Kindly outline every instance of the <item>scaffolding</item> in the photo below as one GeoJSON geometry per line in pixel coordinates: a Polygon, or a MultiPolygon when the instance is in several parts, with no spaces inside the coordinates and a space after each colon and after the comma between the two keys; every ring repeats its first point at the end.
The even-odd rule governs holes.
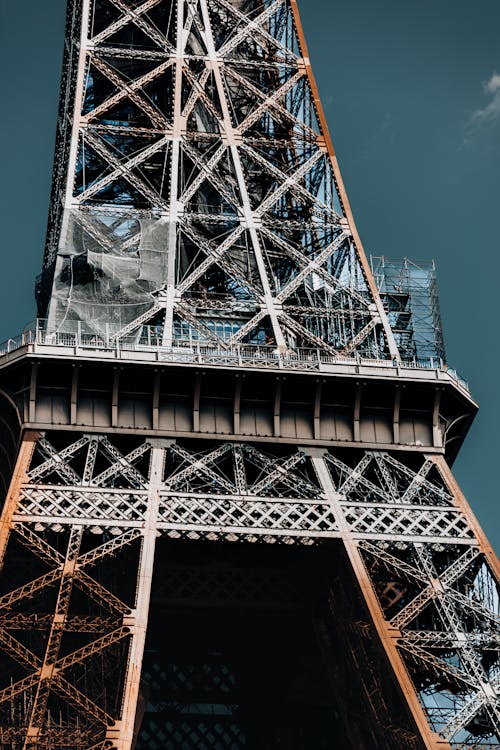
{"type": "Polygon", "coordinates": [[[428,261],[415,261],[407,258],[399,259],[390,259],[383,256],[371,256],[372,269],[402,360],[435,359],[446,361],[445,349],[434,260],[428,261]]]}

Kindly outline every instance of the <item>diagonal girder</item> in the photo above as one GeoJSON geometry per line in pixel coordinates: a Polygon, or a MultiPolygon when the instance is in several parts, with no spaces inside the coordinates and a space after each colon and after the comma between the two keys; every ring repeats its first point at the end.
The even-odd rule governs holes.
{"type": "MultiPolygon", "coordinates": [[[[244,454],[250,458],[253,463],[265,472],[265,477],[258,482],[269,491],[275,483],[282,483],[295,493],[303,493],[305,498],[315,498],[321,494],[320,490],[313,483],[306,480],[294,472],[288,470],[299,464],[304,458],[302,454],[298,452],[291,455],[287,461],[281,464],[274,461],[253,446],[244,445],[244,454]]],[[[255,482],[249,489],[252,494],[257,494],[255,482]]]]}
{"type": "Polygon", "coordinates": [[[170,489],[174,489],[182,483],[186,482],[193,476],[201,476],[205,475],[221,489],[232,495],[235,491],[235,485],[211,468],[210,464],[216,465],[216,461],[231,450],[231,444],[225,444],[204,456],[191,455],[188,451],[178,445],[171,445],[171,451],[189,465],[166,480],[166,486],[170,489]]]}
{"type": "MultiPolygon", "coordinates": [[[[319,210],[334,223],[339,223],[342,217],[331,207],[319,200],[318,196],[312,193],[302,184],[292,183],[288,182],[288,185],[297,198],[309,202],[314,206],[315,210],[319,210]]],[[[285,173],[280,169],[275,166],[273,162],[259,153],[251,145],[243,145],[241,150],[247,154],[267,172],[273,176],[283,184],[289,179],[290,175],[285,173]]]]}
{"type": "Polygon", "coordinates": [[[427,578],[416,568],[390,553],[380,545],[367,541],[360,541],[359,548],[364,551],[381,560],[388,566],[396,572],[402,573],[410,579],[418,581],[421,584],[427,584],[427,578]]]}
{"type": "Polygon", "coordinates": [[[78,557],[78,564],[79,568],[95,565],[103,559],[110,557],[114,557],[123,547],[127,546],[137,539],[141,537],[141,528],[132,528],[118,535],[101,545],[88,552],[83,554],[78,557]]]}
{"type": "Polygon", "coordinates": [[[225,7],[233,13],[236,18],[243,20],[244,24],[239,30],[218,49],[218,54],[222,57],[226,56],[242,41],[250,36],[254,37],[256,34],[272,44],[276,46],[277,40],[262,27],[279,7],[284,5],[285,0],[274,0],[267,8],[258,15],[252,19],[252,23],[248,25],[246,17],[242,14],[238,14],[238,9],[234,6],[228,4],[222,3],[225,7]]]}
{"type": "MultiPolygon", "coordinates": [[[[128,162],[132,164],[126,162],[122,163],[108,147],[89,130],[86,133],[86,141],[97,154],[103,158],[105,162],[115,170],[114,175],[120,175],[135,188],[155,205],[161,206],[164,210],[168,210],[168,204],[141,178],[137,174],[130,171],[131,166],[141,162],[145,158],[143,153],[128,162]]],[[[152,146],[146,155],[153,153],[168,142],[168,137],[165,136],[152,146]]],[[[78,198],[82,203],[85,199],[85,192],[78,198]]],[[[107,184],[106,179],[103,179],[103,186],[107,184]]],[[[88,192],[91,194],[94,191],[90,188],[88,192]]]]}
{"type": "MultiPolygon", "coordinates": [[[[432,600],[439,594],[431,581],[414,599],[407,604],[405,608],[396,615],[391,621],[394,626],[400,628],[404,627],[420,613],[428,604],[432,600]]],[[[477,558],[479,551],[475,548],[468,548],[458,559],[449,565],[440,577],[441,583],[447,587],[451,586],[460,578],[467,568],[477,558]]],[[[452,589],[448,588],[448,596],[454,597],[455,593],[452,589]]]]}
{"type": "Polygon", "coordinates": [[[10,701],[17,695],[33,688],[37,683],[39,679],[38,673],[33,673],[12,684],[5,688],[0,690],[0,704],[10,701]]]}
{"type": "Polygon", "coordinates": [[[31,550],[41,559],[50,565],[61,565],[64,561],[64,556],[29,527],[25,524],[17,524],[14,528],[14,532],[24,546],[31,550]]]}
{"type": "Polygon", "coordinates": [[[61,569],[55,569],[31,581],[0,597],[0,610],[8,609],[14,605],[15,603],[24,599],[28,599],[34,596],[43,589],[54,586],[61,577],[61,569]]]}
{"type": "Polygon", "coordinates": [[[121,600],[84,571],[80,569],[76,571],[75,580],[75,585],[79,588],[92,599],[100,605],[109,610],[113,610],[125,614],[130,611],[130,607],[121,600]]]}
{"type": "Polygon", "coordinates": [[[112,461],[112,465],[91,480],[93,485],[102,486],[105,482],[121,473],[130,481],[132,487],[140,488],[145,486],[146,480],[144,476],[134,467],[133,463],[144,455],[151,448],[148,442],[143,443],[125,456],[106,438],[102,438],[100,442],[100,446],[102,450],[108,457],[112,461]]]}
{"type": "Polygon", "coordinates": [[[238,132],[242,134],[252,126],[268,109],[272,109],[278,112],[289,120],[295,121],[295,117],[290,111],[280,104],[280,99],[282,99],[303,79],[304,71],[298,71],[285,83],[270,96],[266,96],[255,87],[233,71],[228,69],[227,73],[235,78],[236,80],[243,81],[252,93],[262,100],[261,104],[248,114],[238,127],[238,132]]]}
{"type": "Polygon", "coordinates": [[[144,86],[152,81],[173,65],[173,60],[162,61],[157,67],[135,80],[130,82],[118,74],[115,70],[96,55],[92,56],[92,64],[118,88],[118,92],[93,108],[86,118],[86,122],[90,123],[120,102],[124,98],[129,97],[141,109],[148,115],[155,126],[164,130],[169,126],[168,121],[164,118],[159,110],[152,106],[149,99],[140,91],[144,86]]]}
{"type": "Polygon", "coordinates": [[[92,37],[93,44],[97,45],[115,33],[124,26],[132,22],[137,26],[162,49],[169,52],[174,50],[169,43],[157,30],[157,29],[143,17],[149,10],[160,4],[162,0],[148,0],[135,8],[131,8],[124,0],[108,0],[121,11],[123,15],[116,21],[110,25],[100,33],[92,37]]]}
{"type": "Polygon", "coordinates": [[[70,458],[78,451],[87,444],[89,439],[87,437],[83,437],[63,450],[58,452],[44,436],[37,441],[37,449],[47,458],[44,462],[29,472],[29,477],[31,481],[42,477],[55,470],[63,479],[73,483],[78,483],[81,479],[76,472],[68,463],[66,459],[70,458]]]}
{"type": "Polygon", "coordinates": [[[74,665],[82,662],[96,654],[106,649],[130,635],[130,628],[122,626],[108,633],[63,657],[56,662],[55,667],[57,671],[62,671],[74,665]]]}
{"type": "Polygon", "coordinates": [[[284,482],[288,483],[290,479],[294,482],[294,478],[289,476],[289,472],[297,465],[303,461],[303,456],[299,453],[291,456],[286,461],[279,462],[273,466],[264,478],[251,486],[251,492],[256,495],[267,494],[268,489],[278,482],[284,482]]]}
{"type": "MultiPolygon", "coordinates": [[[[296,57],[287,46],[283,44],[274,36],[268,32],[260,25],[258,16],[249,23],[249,17],[234,4],[227,0],[217,0],[217,3],[226,9],[236,21],[242,22],[244,26],[246,35],[250,35],[255,32],[262,36],[267,42],[277,49],[283,52],[285,58],[289,58],[296,61],[296,57]]],[[[218,50],[221,55],[224,50],[224,45],[218,50]]],[[[230,46],[231,39],[227,41],[230,46]]],[[[234,25],[237,29],[237,24],[234,25]]]]}
{"type": "Polygon", "coordinates": [[[91,717],[107,727],[115,722],[114,718],[67,680],[58,673],[52,682],[52,690],[71,705],[75,706],[85,716],[91,717]]]}
{"type": "Polygon", "coordinates": [[[428,650],[402,638],[399,643],[399,648],[410,654],[415,658],[423,662],[433,669],[438,676],[447,675],[454,681],[458,682],[460,686],[465,685],[469,687],[475,688],[477,683],[473,677],[464,669],[446,661],[433,654],[428,650]]]}
{"type": "Polygon", "coordinates": [[[31,670],[40,668],[42,663],[38,657],[22,643],[8,632],[2,628],[0,628],[0,649],[7,654],[18,663],[25,668],[31,670]]]}
{"type": "Polygon", "coordinates": [[[122,162],[118,161],[94,134],[89,128],[86,132],[85,142],[89,144],[93,149],[107,160],[111,160],[114,170],[109,173],[105,174],[99,179],[95,180],[93,184],[83,190],[79,196],[79,201],[82,202],[88,201],[91,197],[102,190],[119,177],[123,176],[155,202],[161,202],[161,198],[146,185],[143,180],[135,174],[132,176],[131,170],[141,165],[152,155],[161,150],[171,142],[169,136],[160,137],[156,142],[144,148],[132,158],[122,162]]]}

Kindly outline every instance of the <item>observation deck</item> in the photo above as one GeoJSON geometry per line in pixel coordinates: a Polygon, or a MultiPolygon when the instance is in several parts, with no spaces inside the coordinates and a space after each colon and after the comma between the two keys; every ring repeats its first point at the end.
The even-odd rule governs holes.
{"type": "MultiPolygon", "coordinates": [[[[20,429],[102,432],[174,438],[222,439],[233,442],[246,441],[411,452],[444,455],[453,462],[478,408],[465,381],[439,359],[381,360],[342,356],[334,357],[318,349],[300,349],[282,354],[273,346],[241,345],[225,348],[179,338],[174,347],[164,347],[154,327],[143,327],[141,334],[118,340],[85,333],[79,325],[60,333],[48,332],[42,319],[0,346],[0,385],[6,413],[10,413],[11,451],[13,456],[20,429]]],[[[2,457],[6,476],[11,458],[2,457]]]]}

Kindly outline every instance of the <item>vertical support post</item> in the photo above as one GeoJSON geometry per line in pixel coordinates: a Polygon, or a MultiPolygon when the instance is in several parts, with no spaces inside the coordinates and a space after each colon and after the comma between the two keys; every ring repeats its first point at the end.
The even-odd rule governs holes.
{"type": "Polygon", "coordinates": [[[159,430],[159,415],[160,395],[161,379],[161,375],[160,371],[156,371],[155,375],[154,384],[153,394],[152,409],[152,425],[154,430],[159,430]]]}
{"type": "Polygon", "coordinates": [[[440,429],[439,413],[440,409],[441,395],[441,389],[436,387],[435,395],[433,411],[433,446],[438,448],[442,447],[443,443],[443,435],[440,429]]]}
{"type": "Polygon", "coordinates": [[[177,245],[177,234],[180,210],[179,199],[179,183],[181,156],[181,136],[184,125],[181,111],[182,107],[182,87],[184,50],[187,36],[184,32],[184,0],[177,0],[176,19],[177,36],[174,85],[173,119],[172,156],[170,171],[170,186],[168,228],[168,249],[165,312],[162,346],[169,347],[173,346],[173,324],[175,289],[175,280],[177,245]]]}
{"type": "Polygon", "coordinates": [[[200,432],[200,411],[201,389],[201,374],[197,373],[195,377],[195,383],[193,399],[193,432],[200,432]]]}
{"type": "Polygon", "coordinates": [[[36,398],[37,382],[38,362],[33,362],[31,370],[30,384],[29,395],[29,411],[28,418],[31,423],[36,422],[36,398]]]}
{"type": "Polygon", "coordinates": [[[314,406],[313,425],[314,440],[321,440],[321,401],[322,395],[323,381],[317,380],[314,406]]]}
{"type": "Polygon", "coordinates": [[[353,413],[353,440],[356,442],[360,442],[361,438],[360,421],[361,411],[361,407],[362,385],[358,383],[356,387],[354,406],[353,413]]]}
{"type": "Polygon", "coordinates": [[[153,441],[150,470],[148,500],[143,533],[142,547],[138,571],[135,607],[129,617],[124,619],[124,624],[129,626],[132,634],[127,663],[126,679],[123,698],[121,720],[118,725],[108,731],[107,737],[113,741],[117,750],[131,750],[134,736],[136,713],[140,687],[140,681],[149,610],[157,532],[157,520],[159,507],[160,491],[163,479],[163,470],[165,458],[165,446],[159,441],[153,441]]]}
{"type": "Polygon", "coordinates": [[[396,386],[393,413],[393,439],[395,444],[398,444],[400,441],[400,417],[401,397],[402,393],[401,386],[396,386]]]}
{"type": "Polygon", "coordinates": [[[237,376],[235,382],[234,404],[233,415],[233,430],[235,435],[239,435],[241,426],[240,424],[241,408],[241,400],[242,380],[240,376],[237,376]]]}
{"type": "Polygon", "coordinates": [[[111,423],[113,427],[118,425],[119,401],[120,373],[120,368],[116,367],[114,370],[112,392],[111,417],[111,423]]]}
{"type": "Polygon", "coordinates": [[[281,404],[282,382],[281,378],[277,378],[276,383],[274,405],[274,437],[281,437],[281,404]]]}
{"type": "Polygon", "coordinates": [[[77,364],[73,364],[72,382],[71,386],[70,409],[70,424],[75,425],[77,420],[78,406],[78,387],[80,366],[77,364]]]}
{"type": "Polygon", "coordinates": [[[397,649],[397,640],[400,635],[398,630],[390,627],[385,619],[358,547],[345,518],[340,500],[340,496],[335,487],[324,457],[325,451],[321,449],[314,449],[304,448],[304,453],[311,455],[311,461],[323,491],[328,499],[334,512],[345,548],[361,590],[372,620],[390,663],[394,671],[397,681],[406,701],[426,750],[451,750],[450,745],[432,731],[420,703],[412,682],[397,649]]]}

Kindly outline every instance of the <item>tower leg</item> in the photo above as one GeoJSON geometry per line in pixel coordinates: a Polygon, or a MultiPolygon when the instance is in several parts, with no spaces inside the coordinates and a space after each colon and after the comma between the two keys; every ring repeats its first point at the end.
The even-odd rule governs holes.
{"type": "Polygon", "coordinates": [[[139,697],[141,672],[147,627],[157,532],[157,520],[159,504],[159,495],[165,459],[165,449],[160,447],[153,447],[151,453],[150,482],[139,566],[137,578],[136,601],[135,608],[123,623],[129,626],[132,636],[129,650],[121,720],[118,726],[108,731],[108,738],[114,740],[114,746],[119,750],[132,750],[136,728],[137,706],[139,697]]]}
{"type": "Polygon", "coordinates": [[[11,749],[62,746],[78,750],[132,749],[148,611],[157,529],[156,525],[165,449],[157,440],[141,443],[126,457],[106,439],[85,435],[61,449],[54,447],[47,437],[29,433],[22,444],[1,520],[1,549],[4,566],[0,596],[0,746],[11,749]],[[99,524],[108,514],[121,515],[122,525],[99,524]],[[75,501],[92,503],[94,509],[83,518],[75,501]],[[132,585],[124,570],[138,571],[132,585]],[[133,465],[144,456],[141,473],[133,465]],[[96,451],[100,451],[100,465],[95,463],[96,451]]]}
{"type": "Polygon", "coordinates": [[[345,518],[344,511],[340,502],[340,497],[333,482],[321,450],[311,452],[311,461],[321,486],[331,505],[338,522],[346,552],[349,558],[373,622],[399,685],[427,750],[451,750],[450,744],[431,731],[427,718],[420,704],[419,699],[407,670],[397,648],[398,639],[401,635],[398,629],[394,628],[385,618],[360,552],[358,544],[353,535],[345,518]]]}
{"type": "Polygon", "coordinates": [[[23,439],[14,471],[13,477],[10,486],[2,511],[0,518],[0,571],[2,568],[6,550],[8,543],[14,513],[17,506],[20,490],[27,477],[27,474],[36,443],[37,438],[39,437],[38,433],[28,432],[23,439]]]}

